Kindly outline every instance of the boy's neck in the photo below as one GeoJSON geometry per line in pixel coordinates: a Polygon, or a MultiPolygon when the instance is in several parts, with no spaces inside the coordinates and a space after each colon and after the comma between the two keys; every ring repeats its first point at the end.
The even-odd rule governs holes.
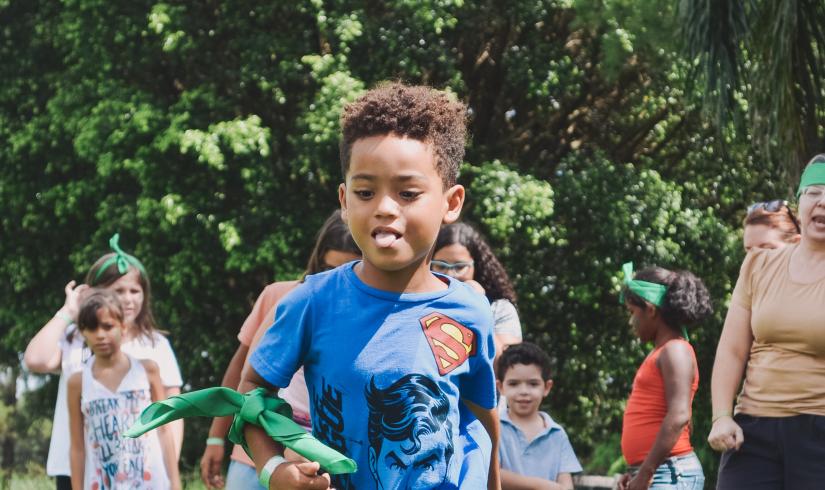
{"type": "Polygon", "coordinates": [[[539,410],[524,416],[520,416],[508,410],[508,416],[509,420],[526,434],[530,434],[534,435],[542,430],[545,426],[545,421],[539,410]]]}
{"type": "Polygon", "coordinates": [[[436,277],[430,270],[429,260],[425,259],[396,271],[386,271],[378,268],[366,259],[361,261],[354,270],[359,279],[367,285],[376,289],[400,293],[421,293],[432,292],[447,289],[448,285],[436,277]]]}

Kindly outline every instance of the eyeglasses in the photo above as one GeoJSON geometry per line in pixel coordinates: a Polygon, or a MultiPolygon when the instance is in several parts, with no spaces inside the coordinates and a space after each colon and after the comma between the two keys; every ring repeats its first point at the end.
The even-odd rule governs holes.
{"type": "Polygon", "coordinates": [[[802,196],[808,199],[816,201],[821,199],[825,193],[825,186],[808,186],[802,190],[801,195],[802,196]]]}
{"type": "Polygon", "coordinates": [[[450,275],[454,274],[459,275],[463,273],[468,269],[474,265],[474,261],[456,262],[452,263],[438,260],[431,260],[431,269],[437,272],[450,275]]]}
{"type": "MultiPolygon", "coordinates": [[[[782,211],[784,209],[793,223],[797,231],[800,232],[800,226],[795,216],[789,206],[787,201],[779,199],[775,200],[754,203],[749,206],[747,210],[747,215],[749,216],[757,210],[763,210],[767,212],[774,213],[782,211]]],[[[806,190],[811,188],[809,186],[806,190]]]]}

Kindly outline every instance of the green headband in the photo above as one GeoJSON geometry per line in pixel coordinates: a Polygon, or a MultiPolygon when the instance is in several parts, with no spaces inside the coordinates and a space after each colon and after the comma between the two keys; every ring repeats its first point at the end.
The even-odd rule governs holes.
{"type": "Polygon", "coordinates": [[[799,198],[803,190],[808,187],[814,185],[825,185],[825,161],[821,160],[814,160],[814,162],[807,166],[801,177],[800,183],[797,194],[797,199],[799,198]]]}
{"type": "MultiPolygon", "coordinates": [[[[633,279],[634,274],[632,262],[628,262],[622,265],[624,276],[624,282],[627,288],[640,297],[658,307],[660,307],[667,291],[667,287],[663,285],[646,281],[633,279]]],[[[624,302],[623,294],[619,301],[624,302]]]]}
{"type": "Polygon", "coordinates": [[[109,245],[115,255],[106,260],[99,268],[95,276],[94,283],[96,284],[104,271],[114,264],[117,264],[118,271],[122,275],[126,273],[130,265],[134,266],[136,268],[145,276],[146,272],[143,266],[139,260],[133,256],[126,253],[119,247],[119,233],[115,233],[109,240],[109,245]]]}

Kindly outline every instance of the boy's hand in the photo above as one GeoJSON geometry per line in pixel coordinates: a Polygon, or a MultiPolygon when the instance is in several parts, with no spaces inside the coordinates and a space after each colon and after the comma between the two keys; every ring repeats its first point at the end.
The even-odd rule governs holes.
{"type": "Polygon", "coordinates": [[[203,454],[200,465],[201,473],[201,478],[207,489],[211,489],[215,488],[219,489],[224,487],[224,481],[221,472],[224,455],[224,447],[215,445],[207,445],[203,454]]]}
{"type": "Polygon", "coordinates": [[[319,475],[320,465],[316,462],[296,463],[288,462],[284,462],[276,468],[270,479],[269,486],[270,490],[290,490],[294,489],[317,490],[325,490],[330,488],[331,481],[328,474],[319,475]]]}

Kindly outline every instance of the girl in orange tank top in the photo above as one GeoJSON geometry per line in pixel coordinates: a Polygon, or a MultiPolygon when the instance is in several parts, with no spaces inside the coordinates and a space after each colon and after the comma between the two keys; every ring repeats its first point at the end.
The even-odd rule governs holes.
{"type": "Polygon", "coordinates": [[[638,337],[644,342],[653,342],[655,348],[641,364],[634,379],[632,390],[625,409],[621,442],[623,454],[631,470],[620,479],[619,488],[623,490],[648,489],[702,489],[704,484],[704,476],[701,465],[690,443],[691,404],[698,386],[698,368],[694,351],[687,339],[686,327],[694,324],[713,312],[709,294],[703,282],[690,272],[651,267],[633,274],[632,263],[624,264],[625,283],[622,300],[630,315],[629,323],[638,337]]]}

